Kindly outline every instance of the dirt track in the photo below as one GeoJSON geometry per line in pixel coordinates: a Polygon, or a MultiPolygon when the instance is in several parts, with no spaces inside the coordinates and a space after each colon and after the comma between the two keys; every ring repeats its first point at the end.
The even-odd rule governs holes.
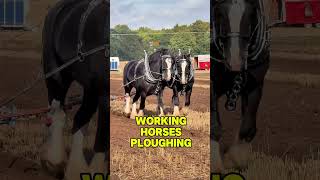
{"type": "MultiPolygon", "coordinates": [[[[320,98],[320,93],[318,89],[310,88],[294,83],[281,82],[268,80],[265,84],[263,99],[259,111],[257,124],[258,128],[257,136],[254,141],[254,150],[281,157],[283,156],[294,157],[297,161],[307,157],[320,148],[320,106],[318,101],[320,98]]],[[[0,101],[13,94],[34,79],[41,68],[39,59],[30,57],[22,59],[24,53],[19,53],[20,57],[14,56],[0,56],[0,63],[0,101]]],[[[124,117],[111,114],[111,148],[113,153],[117,149],[126,152],[130,152],[128,146],[128,137],[137,135],[137,127],[128,119],[124,117]]],[[[306,61],[302,58],[301,60],[292,60],[285,57],[272,59],[270,70],[278,72],[305,73],[320,75],[318,68],[320,64],[318,60],[306,61]]],[[[15,103],[18,108],[38,108],[47,106],[46,93],[46,89],[43,82],[26,95],[19,98],[15,103]]],[[[201,88],[195,88],[193,92],[192,99],[191,110],[204,112],[209,110],[209,89],[201,88]]],[[[233,133],[237,130],[239,119],[236,113],[229,113],[223,112],[222,115],[223,124],[226,131],[224,137],[228,145],[233,139],[233,133]]],[[[27,180],[30,179],[25,173],[32,175],[30,171],[22,174],[23,170],[17,167],[13,166],[10,171],[0,171],[5,173],[0,173],[0,179],[7,176],[11,180],[16,176],[23,177],[27,180]]],[[[286,37],[286,33],[280,33],[277,43],[281,45],[286,39],[290,45],[288,48],[283,47],[273,51],[281,51],[290,52],[290,47],[292,52],[300,46],[291,42],[292,37],[286,37]]],[[[176,153],[190,158],[192,163],[196,164],[205,161],[193,158],[196,153],[207,147],[196,147],[191,151],[187,152],[182,150],[177,150],[176,153]]],[[[120,87],[121,81],[115,80],[111,82],[111,95],[123,95],[123,91],[120,87]]],[[[204,142],[205,134],[186,131],[187,135],[190,135],[197,142],[204,142]]],[[[165,104],[170,105],[171,97],[171,91],[166,90],[166,95],[164,100],[165,104]]],[[[0,156],[0,167],[5,167],[9,164],[5,160],[4,156],[0,156]]],[[[77,94],[82,91],[74,85],[70,94],[77,94]]],[[[155,163],[160,165],[160,167],[165,168],[165,163],[159,158],[155,163]]],[[[0,151],[7,152],[11,149],[5,149],[0,143],[0,151]]],[[[113,172],[119,172],[118,167],[112,167],[113,172]]],[[[155,97],[151,97],[150,103],[155,103],[155,97]]],[[[28,163],[21,160],[21,167],[28,163]]],[[[195,83],[205,84],[209,82],[203,81],[195,83]]],[[[316,48],[311,49],[313,50],[305,51],[312,53],[316,48]]],[[[131,151],[135,154],[139,154],[137,151],[131,151]]],[[[11,143],[9,139],[4,143],[11,143]]],[[[206,78],[202,74],[200,78],[206,78]]],[[[34,158],[26,156],[25,158],[34,158]]],[[[221,102],[222,107],[224,102],[221,102]]],[[[204,168],[199,166],[199,169],[204,168]]]]}

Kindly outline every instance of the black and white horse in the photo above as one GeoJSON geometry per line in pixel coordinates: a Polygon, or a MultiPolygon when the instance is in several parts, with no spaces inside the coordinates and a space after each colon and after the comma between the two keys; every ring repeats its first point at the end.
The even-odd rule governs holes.
{"type": "Polygon", "coordinates": [[[262,95],[264,79],[269,67],[269,49],[267,25],[265,19],[264,9],[262,0],[216,0],[212,2],[211,20],[212,24],[212,31],[211,54],[212,58],[211,77],[211,126],[210,130],[211,148],[211,172],[221,172],[226,168],[233,167],[242,168],[246,167],[251,148],[250,144],[256,133],[256,118],[258,108],[262,95]],[[221,154],[220,142],[222,135],[222,126],[218,110],[218,100],[224,93],[227,97],[225,108],[230,111],[235,111],[237,100],[241,95],[241,124],[239,132],[234,143],[229,149],[223,158],[221,154]]]}
{"type": "Polygon", "coordinates": [[[194,70],[192,64],[191,55],[189,54],[182,54],[178,53],[180,54],[175,58],[175,63],[174,68],[175,70],[174,77],[171,82],[169,82],[165,85],[167,86],[173,90],[172,100],[173,108],[173,115],[176,116],[180,116],[179,101],[179,93],[181,93],[181,95],[185,95],[185,107],[184,105],[185,110],[187,110],[190,104],[190,100],[192,92],[192,90],[194,82],[194,70]]]}
{"type": "Polygon", "coordinates": [[[126,104],[124,110],[125,114],[130,115],[130,94],[132,89],[135,87],[136,93],[133,99],[131,113],[130,118],[133,119],[137,116],[144,116],[145,103],[146,97],[152,95],[157,95],[160,103],[158,101],[158,109],[163,112],[162,94],[163,88],[163,83],[171,81],[173,76],[174,57],[173,57],[168,49],[160,49],[149,56],[145,53],[145,59],[138,61],[131,61],[125,66],[124,70],[123,79],[123,83],[125,92],[125,96],[126,104]],[[137,109],[136,104],[140,97],[140,105],[139,112],[137,115],[137,109]]]}
{"type": "MultiPolygon", "coordinates": [[[[48,92],[48,99],[51,110],[48,115],[52,123],[48,124],[49,128],[49,136],[42,150],[41,159],[42,165],[51,172],[57,174],[64,173],[64,177],[68,180],[79,179],[81,173],[89,172],[108,173],[109,169],[109,157],[107,147],[109,140],[109,128],[107,115],[109,110],[107,91],[109,87],[107,65],[108,60],[104,48],[90,55],[84,56],[79,60],[46,80],[48,92]],[[66,171],[64,172],[64,164],[66,156],[64,146],[63,130],[66,120],[66,116],[63,108],[67,92],[73,80],[77,82],[83,87],[83,96],[82,103],[74,118],[72,133],[73,135],[70,155],[67,164],[66,171]],[[89,123],[97,109],[99,108],[93,158],[88,166],[83,154],[83,139],[89,123]]],[[[43,67],[45,73],[51,72],[66,63],[75,57],[80,57],[80,52],[87,52],[98,47],[106,46],[109,42],[109,11],[110,3],[104,0],[62,0],[49,10],[44,23],[43,34],[43,67]]]]}

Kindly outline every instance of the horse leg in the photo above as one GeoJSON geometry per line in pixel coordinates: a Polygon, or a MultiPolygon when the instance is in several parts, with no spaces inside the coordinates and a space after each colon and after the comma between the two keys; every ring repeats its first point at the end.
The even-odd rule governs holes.
{"type": "Polygon", "coordinates": [[[91,118],[96,111],[97,110],[98,102],[98,97],[97,92],[91,89],[85,89],[84,92],[82,104],[75,116],[74,121],[72,132],[73,135],[72,139],[72,143],[71,150],[66,170],[65,176],[65,180],[70,180],[77,179],[79,178],[79,174],[87,171],[88,170],[88,166],[84,157],[83,150],[83,143],[84,135],[85,135],[91,118]]]}
{"type": "Polygon", "coordinates": [[[163,88],[159,93],[157,97],[158,103],[157,112],[158,110],[157,114],[158,112],[159,116],[164,116],[165,114],[164,115],[164,110],[163,95],[163,88]]]}
{"type": "MultiPolygon", "coordinates": [[[[223,161],[222,160],[220,144],[219,142],[222,136],[222,125],[220,120],[220,116],[218,110],[218,98],[216,93],[214,89],[210,91],[211,96],[210,101],[211,106],[210,107],[210,155],[211,153],[210,162],[211,166],[210,167],[210,171],[213,173],[221,173],[224,169],[223,161]]],[[[211,87],[213,87],[212,84],[211,87]]]]}
{"type": "Polygon", "coordinates": [[[125,115],[128,116],[130,115],[130,102],[131,98],[130,97],[130,93],[132,89],[133,88],[129,85],[124,87],[125,91],[125,102],[126,102],[124,110],[125,115]]]}
{"type": "Polygon", "coordinates": [[[256,132],[256,117],[258,108],[262,95],[262,84],[249,94],[244,94],[242,97],[242,109],[241,124],[239,133],[236,138],[234,144],[231,146],[226,155],[226,160],[228,160],[231,167],[235,167],[241,169],[246,168],[248,163],[250,152],[251,154],[251,142],[255,136],[256,132]]]}
{"type": "Polygon", "coordinates": [[[173,89],[172,104],[174,105],[174,109],[173,114],[175,116],[180,116],[179,107],[179,97],[177,87],[174,87],[173,89]]]}
{"type": "Polygon", "coordinates": [[[100,97],[99,98],[99,111],[98,118],[96,135],[95,139],[94,150],[95,153],[92,160],[90,164],[90,169],[92,173],[100,173],[109,172],[110,166],[109,167],[109,162],[106,158],[110,156],[110,151],[106,148],[109,146],[110,148],[110,140],[109,142],[110,134],[110,130],[108,127],[107,121],[111,120],[107,116],[107,109],[109,109],[106,104],[105,101],[106,103],[109,99],[105,97],[107,96],[102,96],[100,97]]]}
{"type": "Polygon", "coordinates": [[[186,93],[185,98],[185,102],[184,113],[187,114],[189,110],[191,96],[192,92],[192,88],[191,88],[187,90],[186,93]]]}
{"type": "Polygon", "coordinates": [[[135,118],[137,115],[137,107],[136,103],[140,97],[140,93],[137,89],[136,92],[136,93],[133,99],[132,110],[130,117],[130,119],[135,119],[135,118]]]}
{"type": "Polygon", "coordinates": [[[47,136],[44,144],[41,148],[41,152],[40,157],[42,166],[51,174],[55,176],[63,176],[63,174],[65,163],[65,150],[64,145],[63,130],[65,123],[66,119],[66,115],[63,109],[63,107],[66,95],[72,81],[66,77],[64,77],[64,82],[59,82],[51,78],[47,79],[46,83],[48,90],[48,100],[49,98],[50,111],[47,115],[48,136],[47,136]]]}
{"type": "Polygon", "coordinates": [[[145,103],[146,97],[146,93],[142,92],[144,93],[141,93],[140,105],[139,110],[138,116],[140,117],[144,116],[145,103]]]}

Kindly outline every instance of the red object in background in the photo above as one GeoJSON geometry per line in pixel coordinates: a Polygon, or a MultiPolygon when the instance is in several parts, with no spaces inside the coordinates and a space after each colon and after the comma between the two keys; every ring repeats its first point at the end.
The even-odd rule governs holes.
{"type": "Polygon", "coordinates": [[[199,62],[199,69],[206,70],[210,70],[210,62],[199,62]]]}
{"type": "Polygon", "coordinates": [[[193,63],[194,69],[201,70],[210,70],[210,55],[206,54],[208,55],[198,55],[194,57],[193,63]]]}
{"type": "Polygon", "coordinates": [[[320,0],[286,0],[285,4],[286,8],[286,23],[289,24],[305,24],[320,23],[320,0]]]}

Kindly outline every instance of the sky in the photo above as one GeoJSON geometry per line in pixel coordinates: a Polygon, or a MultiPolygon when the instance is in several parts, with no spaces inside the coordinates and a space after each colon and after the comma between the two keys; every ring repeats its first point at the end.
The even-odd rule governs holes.
{"type": "Polygon", "coordinates": [[[137,29],[140,27],[148,27],[154,29],[171,28],[178,24],[190,24],[198,20],[209,21],[210,17],[210,0],[111,0],[111,25],[112,29],[115,25],[124,24],[128,25],[132,29],[137,29]]]}

